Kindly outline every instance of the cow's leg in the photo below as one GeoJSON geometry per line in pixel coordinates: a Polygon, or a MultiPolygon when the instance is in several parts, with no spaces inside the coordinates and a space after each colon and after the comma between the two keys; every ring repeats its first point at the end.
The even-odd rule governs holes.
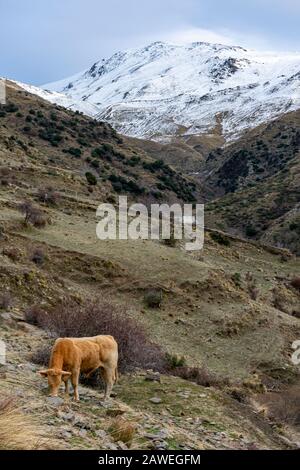
{"type": "Polygon", "coordinates": [[[103,369],[102,372],[103,378],[105,382],[105,390],[104,399],[106,399],[110,397],[110,393],[111,393],[114,382],[115,375],[115,371],[113,369],[107,368],[108,369],[103,369]]]}
{"type": "Polygon", "coordinates": [[[118,381],[119,376],[118,373],[118,367],[116,366],[115,368],[114,381],[116,384],[118,381]]]}
{"type": "Polygon", "coordinates": [[[68,376],[65,380],[64,378],[65,391],[65,395],[68,396],[69,396],[69,378],[68,376]]]}
{"type": "Polygon", "coordinates": [[[72,373],[71,380],[74,391],[74,397],[75,401],[79,401],[78,387],[79,379],[79,369],[75,370],[73,370],[72,373]]]}

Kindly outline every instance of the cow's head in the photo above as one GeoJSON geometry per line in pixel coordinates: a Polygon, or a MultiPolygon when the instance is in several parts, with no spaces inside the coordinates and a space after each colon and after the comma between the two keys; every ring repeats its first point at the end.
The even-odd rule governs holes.
{"type": "Polygon", "coordinates": [[[71,373],[60,369],[54,368],[50,369],[44,370],[39,371],[39,374],[43,377],[47,378],[48,380],[49,387],[50,391],[50,396],[54,397],[58,395],[58,391],[62,380],[66,379],[66,378],[71,376],[71,373]]]}

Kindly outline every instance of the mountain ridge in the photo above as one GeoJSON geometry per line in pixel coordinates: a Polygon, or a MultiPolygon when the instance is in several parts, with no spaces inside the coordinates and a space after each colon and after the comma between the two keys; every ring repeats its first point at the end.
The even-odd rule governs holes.
{"type": "MultiPolygon", "coordinates": [[[[168,141],[177,136],[190,136],[217,132],[224,135],[227,140],[233,140],[246,130],[300,107],[299,83],[300,79],[300,54],[295,52],[286,54],[269,52],[265,53],[245,49],[241,47],[198,42],[182,46],[160,42],[156,42],[145,47],[115,53],[110,58],[101,60],[95,63],[88,69],[69,78],[45,85],[44,88],[52,92],[60,92],[72,101],[72,106],[76,109],[80,102],[81,110],[101,120],[107,121],[119,132],[132,137],[168,141]]],[[[58,104],[64,104],[58,101],[63,97],[57,97],[58,104]]]]}

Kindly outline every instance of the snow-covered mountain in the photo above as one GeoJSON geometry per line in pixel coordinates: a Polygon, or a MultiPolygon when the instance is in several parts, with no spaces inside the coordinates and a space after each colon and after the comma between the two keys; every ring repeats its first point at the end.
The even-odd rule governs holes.
{"type": "Polygon", "coordinates": [[[242,48],[199,42],[182,46],[156,42],[146,47],[117,53],[108,59],[103,59],[96,63],[89,69],[70,78],[43,86],[45,90],[61,93],[50,98],[62,105],[85,112],[109,123],[120,132],[128,136],[158,139],[162,140],[175,135],[197,135],[210,132],[218,127],[228,139],[234,138],[244,130],[273,119],[283,113],[300,108],[300,53],[279,54],[258,52],[242,48]]]}

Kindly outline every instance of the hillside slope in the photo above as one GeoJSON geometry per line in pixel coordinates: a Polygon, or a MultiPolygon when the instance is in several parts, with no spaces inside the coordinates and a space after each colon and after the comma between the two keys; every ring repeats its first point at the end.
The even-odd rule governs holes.
{"type": "MultiPolygon", "coordinates": [[[[89,185],[84,172],[92,167],[86,159],[100,145],[103,153],[95,157],[105,172],[128,177],[127,168],[136,174],[135,182],[150,192],[164,168],[145,153],[137,152],[146,163],[132,166],[122,164],[132,159],[135,149],[133,141],[121,138],[108,125],[94,122],[80,115],[50,105],[12,85],[8,91],[9,104],[1,111],[0,124],[0,337],[7,343],[8,353],[6,371],[0,371],[0,393],[6,396],[15,396],[24,412],[28,413],[65,448],[124,448],[111,431],[113,417],[116,413],[137,426],[132,448],[200,449],[205,448],[286,448],[292,445],[281,436],[298,441],[299,428],[275,420],[267,413],[258,414],[259,402],[275,390],[280,393],[299,381],[299,375],[291,363],[292,343],[300,336],[299,291],[290,283],[299,273],[299,261],[284,251],[272,249],[214,232],[206,232],[204,251],[186,253],[183,242],[172,248],[161,241],[101,241],[96,238],[96,208],[100,202],[112,200],[120,188],[96,171],[97,185],[89,185]],[[33,362],[32,354],[46,341],[52,344],[53,336],[25,322],[25,312],[32,306],[50,310],[69,296],[80,304],[92,299],[98,299],[99,305],[105,299],[125,309],[126,315],[144,326],[148,337],[172,357],[184,356],[189,380],[181,380],[175,365],[173,374],[161,374],[161,382],[145,380],[145,370],[139,370],[123,375],[116,389],[117,395],[106,407],[101,405],[102,395],[98,390],[82,387],[82,400],[79,404],[63,400],[54,403],[47,399],[44,383],[35,373],[39,366],[33,362]],[[42,226],[25,225],[19,204],[29,200],[44,214],[45,222],[42,226]],[[216,386],[205,387],[193,382],[193,371],[202,367],[224,379],[216,386]],[[145,296],[152,291],[161,293],[161,307],[151,308],[145,302],[145,296]],[[40,189],[55,188],[56,198],[49,201],[40,189]]],[[[173,170],[168,181],[178,181],[185,188],[190,182],[173,170]]],[[[148,194],[128,191],[133,200],[143,200],[148,194]]],[[[163,190],[167,198],[178,199],[177,193],[170,189],[163,190]]]]}
{"type": "Polygon", "coordinates": [[[82,189],[87,196],[93,191],[95,197],[113,199],[120,193],[125,194],[132,198],[138,196],[144,201],[171,200],[192,201],[198,198],[199,192],[194,181],[182,175],[158,158],[151,157],[146,151],[136,146],[134,141],[121,136],[108,124],[98,122],[79,113],[75,113],[51,104],[36,96],[25,91],[14,83],[7,82],[8,104],[0,107],[0,134],[1,152],[14,153],[19,157],[19,163],[31,162],[32,164],[48,166],[48,170],[58,171],[61,167],[66,173],[72,171],[75,178],[70,184],[74,192],[82,189]],[[92,174],[89,185],[85,177],[86,173],[92,174]]]}
{"type": "Polygon", "coordinates": [[[299,255],[300,249],[300,111],[295,111],[271,123],[262,125],[250,132],[233,144],[211,151],[203,161],[200,176],[203,185],[211,189],[213,201],[207,207],[207,222],[209,226],[221,227],[234,233],[264,241],[272,245],[288,248],[299,255]]]}

